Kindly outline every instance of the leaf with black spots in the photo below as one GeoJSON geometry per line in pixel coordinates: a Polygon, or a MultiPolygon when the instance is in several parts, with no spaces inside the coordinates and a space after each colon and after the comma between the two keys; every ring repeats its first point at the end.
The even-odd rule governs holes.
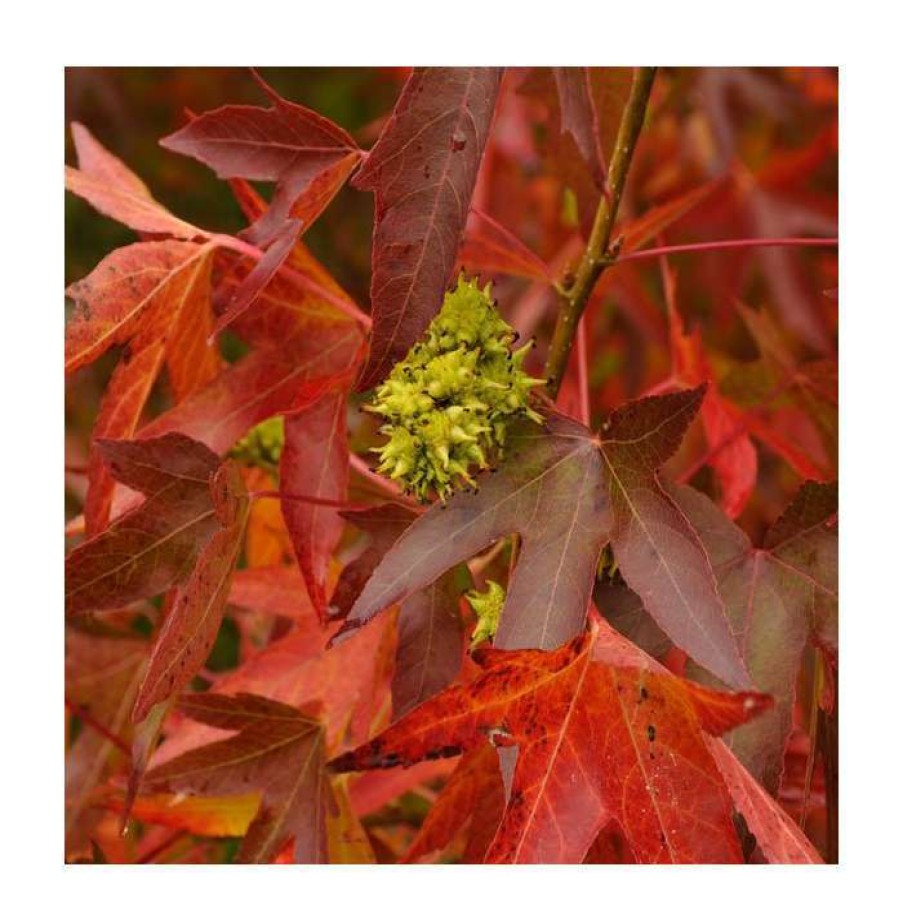
{"type": "Polygon", "coordinates": [[[749,720],[769,706],[770,698],[758,693],[722,693],[696,685],[668,673],[602,622],[553,652],[482,649],[478,658],[485,668],[470,684],[454,686],[418,707],[374,739],[329,763],[338,772],[406,765],[476,749],[488,741],[499,747],[517,746],[518,754],[512,790],[500,825],[485,858],[486,862],[581,862],[603,824],[612,816],[618,820],[638,862],[739,862],[742,856],[732,821],[732,800],[706,743],[706,734],[715,736],[749,720]]]}

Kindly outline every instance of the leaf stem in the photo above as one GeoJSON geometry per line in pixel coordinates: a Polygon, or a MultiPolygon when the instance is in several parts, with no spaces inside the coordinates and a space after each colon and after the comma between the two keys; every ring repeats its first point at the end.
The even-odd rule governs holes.
{"type": "MultiPolygon", "coordinates": [[[[281,266],[279,272],[291,281],[310,292],[314,293],[361,324],[369,331],[372,325],[372,319],[357,307],[339,296],[334,294],[303,273],[288,266],[281,266]]],[[[256,260],[260,260],[264,253],[261,249],[234,236],[218,233],[211,236],[212,243],[256,260]]]]}
{"type": "Polygon", "coordinates": [[[120,737],[111,731],[100,722],[85,708],[66,698],[65,705],[72,715],[78,718],[101,735],[127,756],[131,756],[131,750],[128,744],[120,737]]]}
{"type": "Polygon", "coordinates": [[[409,497],[405,495],[399,486],[389,479],[374,471],[365,460],[352,452],[349,457],[349,463],[351,468],[376,487],[392,497],[392,500],[412,508],[419,510],[422,506],[409,497]]]}
{"type": "Polygon", "coordinates": [[[291,501],[325,507],[337,508],[345,510],[367,510],[373,506],[369,504],[356,504],[352,502],[301,494],[293,494],[270,490],[256,490],[248,494],[249,500],[266,499],[276,499],[286,501],[291,501]]]}
{"type": "Polygon", "coordinates": [[[575,338],[579,321],[598,278],[616,258],[609,242],[635,147],[644,118],[656,70],[655,67],[641,67],[635,73],[630,95],[622,115],[609,169],[607,184],[598,205],[589,239],[572,281],[567,285],[559,285],[560,306],[544,374],[552,397],[557,396],[575,338]]]}
{"type": "Polygon", "coordinates": [[[745,248],[791,246],[818,247],[837,247],[839,242],[838,238],[751,238],[686,244],[667,246],[663,245],[636,251],[621,255],[616,259],[618,263],[658,257],[669,254],[745,248]]]}
{"type": "Polygon", "coordinates": [[[139,858],[136,864],[142,865],[152,863],[161,855],[169,850],[184,837],[188,836],[188,831],[184,829],[178,829],[171,834],[158,844],[139,858]]]}

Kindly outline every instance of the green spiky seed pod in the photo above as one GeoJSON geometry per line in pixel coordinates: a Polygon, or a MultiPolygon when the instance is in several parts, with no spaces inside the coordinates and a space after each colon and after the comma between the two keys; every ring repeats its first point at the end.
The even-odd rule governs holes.
{"type": "Polygon", "coordinates": [[[284,417],[276,416],[263,421],[250,430],[246,435],[233,446],[229,453],[231,457],[247,465],[262,467],[266,469],[274,469],[278,467],[284,443],[284,417]]]}
{"type": "Polygon", "coordinates": [[[472,470],[485,468],[502,454],[507,424],[515,415],[524,415],[540,423],[542,418],[528,406],[530,389],[545,382],[528,376],[522,366],[532,342],[514,351],[515,333],[497,312],[488,284],[481,290],[476,279],[469,281],[461,275],[454,290],[446,293],[442,309],[429,326],[423,339],[394,367],[385,381],[376,389],[374,403],[365,407],[386,419],[380,431],[389,441],[379,448],[380,470],[425,501],[433,491],[442,499],[462,485],[473,485],[472,470]]]}
{"type": "Polygon", "coordinates": [[[487,580],[487,588],[484,592],[472,591],[464,595],[478,618],[471,640],[471,648],[483,641],[492,638],[496,634],[506,596],[506,590],[493,580],[487,580]]]}

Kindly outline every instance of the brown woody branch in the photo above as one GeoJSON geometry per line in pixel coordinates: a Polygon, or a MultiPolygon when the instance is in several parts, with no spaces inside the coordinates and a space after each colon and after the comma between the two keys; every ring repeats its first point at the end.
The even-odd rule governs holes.
{"type": "Polygon", "coordinates": [[[548,390],[553,397],[557,396],[575,338],[579,321],[594,287],[602,273],[614,262],[616,254],[610,245],[611,235],[635,147],[643,121],[655,73],[655,67],[640,67],[636,72],[628,101],[622,114],[608,175],[608,183],[599,202],[589,240],[572,280],[567,285],[559,284],[560,306],[544,374],[548,382],[548,390]]]}

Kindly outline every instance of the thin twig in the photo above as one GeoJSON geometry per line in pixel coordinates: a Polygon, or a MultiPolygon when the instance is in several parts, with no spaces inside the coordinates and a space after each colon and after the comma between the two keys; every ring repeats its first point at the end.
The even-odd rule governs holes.
{"type": "Polygon", "coordinates": [[[642,67],[636,71],[630,95],[622,115],[609,170],[607,185],[599,202],[589,240],[572,281],[567,285],[558,285],[561,302],[545,370],[549,392],[555,397],[558,393],[576,335],[578,323],[598,278],[615,259],[609,242],[635,147],[643,121],[656,69],[652,67],[642,67]]]}
{"type": "Polygon", "coordinates": [[[654,258],[670,254],[746,248],[791,246],[814,247],[837,247],[839,240],[835,238],[754,238],[706,242],[667,246],[663,245],[619,255],[616,262],[621,263],[643,259],[654,258]]]}

